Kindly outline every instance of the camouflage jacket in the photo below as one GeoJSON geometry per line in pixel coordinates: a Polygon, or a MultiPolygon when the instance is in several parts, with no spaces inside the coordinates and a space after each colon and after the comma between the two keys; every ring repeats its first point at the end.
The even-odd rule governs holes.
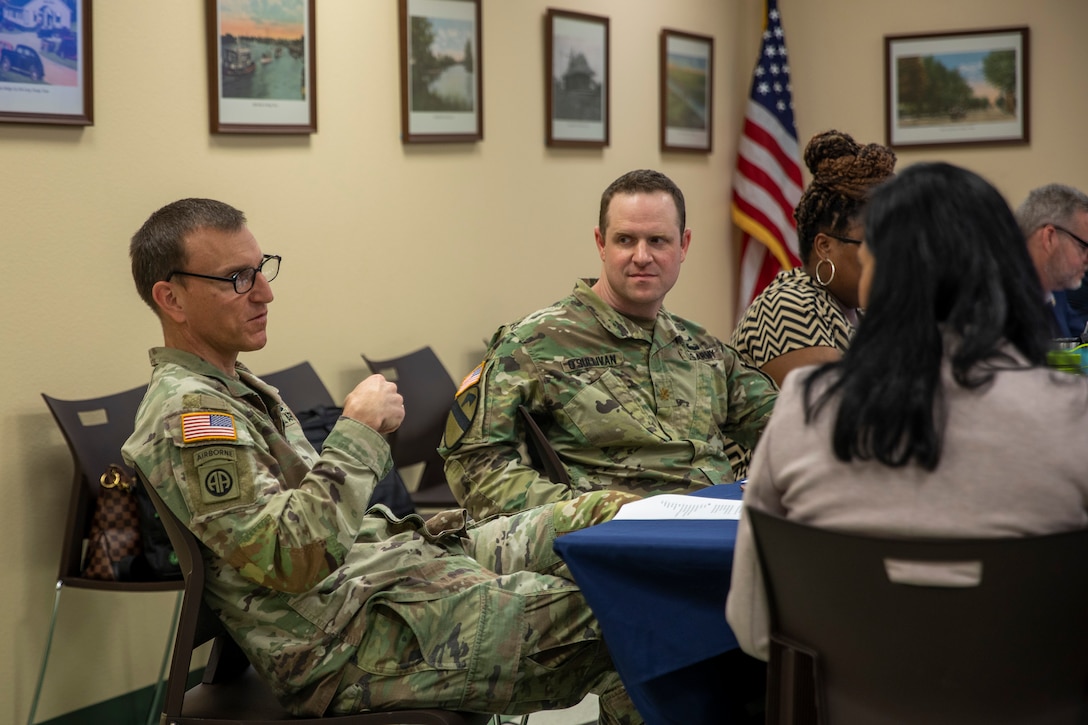
{"type": "Polygon", "coordinates": [[[520,510],[543,503],[568,499],[590,490],[612,488],[643,494],[674,493],[734,480],[726,448],[733,441],[747,448],[753,447],[768,419],[778,392],[771,378],[742,364],[734,351],[697,325],[660,309],[651,331],[617,312],[591,291],[592,280],[580,280],[570,296],[497,331],[484,362],[462,384],[450,416],[442,449],[447,479],[461,503],[476,517],[520,510]],[[551,482],[531,467],[522,453],[523,427],[516,413],[520,404],[531,412],[562,461],[571,479],[571,487],[551,482]]]}
{"type": "MultiPolygon", "coordinates": [[[[446,529],[430,532],[415,514],[399,521],[381,505],[366,512],[371,492],[391,466],[388,445],[375,430],[342,417],[331,432],[320,457],[308,443],[296,419],[276,392],[238,363],[234,379],[190,353],[158,347],[151,352],[152,380],[137,415],[135,431],[122,450],[125,460],[143,473],[178,517],[204,543],[207,575],[205,598],[288,708],[297,713],[323,714],[336,694],[346,664],[392,673],[406,671],[398,653],[374,638],[389,638],[389,630],[372,632],[376,602],[430,602],[494,574],[466,571],[464,556],[450,556],[465,532],[463,511],[450,512],[446,529]],[[385,655],[385,662],[369,661],[385,655]]],[[[436,611],[416,606],[404,616],[425,642],[436,611]]]]}

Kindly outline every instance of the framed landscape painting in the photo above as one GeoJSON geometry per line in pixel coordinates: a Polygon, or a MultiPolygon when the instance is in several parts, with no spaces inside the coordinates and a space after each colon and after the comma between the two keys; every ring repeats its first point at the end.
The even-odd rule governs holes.
{"type": "Polygon", "coordinates": [[[1029,142],[1029,30],[1026,26],[1000,29],[913,35],[885,36],[886,110],[886,134],[888,145],[895,147],[965,144],[1023,144],[1029,142]]]}
{"type": "Polygon", "coordinates": [[[711,37],[665,29],[661,33],[660,54],[660,142],[662,151],[681,151],[710,152],[712,148],[712,97],[713,41],[711,37]]]}
{"type": "Polygon", "coordinates": [[[211,133],[309,134],[316,131],[315,10],[316,0],[206,0],[211,133]]]}
{"type": "Polygon", "coordinates": [[[482,56],[481,0],[399,0],[401,104],[401,134],[403,143],[473,142],[483,138],[482,111],[482,56]]]}
{"type": "Polygon", "coordinates": [[[548,9],[546,17],[545,41],[546,99],[546,145],[551,146],[584,147],[603,147],[609,145],[609,95],[610,91],[609,18],[553,9],[548,9]]]}
{"type": "Polygon", "coordinates": [[[91,0],[37,0],[33,2],[0,2],[0,121],[7,122],[93,126],[91,0]]]}

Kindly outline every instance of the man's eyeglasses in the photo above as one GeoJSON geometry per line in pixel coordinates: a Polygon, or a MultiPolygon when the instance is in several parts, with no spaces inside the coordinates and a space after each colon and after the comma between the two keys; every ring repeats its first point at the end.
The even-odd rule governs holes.
{"type": "Polygon", "coordinates": [[[1067,229],[1055,224],[1051,224],[1055,229],[1066,234],[1078,243],[1081,252],[1088,252],[1088,242],[1067,229]]]}
{"type": "Polygon", "coordinates": [[[827,236],[837,240],[841,242],[853,245],[861,245],[864,241],[829,233],[824,231],[825,236],[827,236]]]}
{"type": "Polygon", "coordinates": [[[257,267],[251,267],[240,270],[227,277],[221,277],[175,270],[168,274],[165,281],[169,281],[174,275],[180,275],[212,280],[227,282],[232,284],[236,293],[244,294],[251,290],[254,284],[257,273],[262,273],[268,282],[274,280],[278,274],[280,268],[281,256],[275,255],[264,255],[261,264],[257,267]]]}

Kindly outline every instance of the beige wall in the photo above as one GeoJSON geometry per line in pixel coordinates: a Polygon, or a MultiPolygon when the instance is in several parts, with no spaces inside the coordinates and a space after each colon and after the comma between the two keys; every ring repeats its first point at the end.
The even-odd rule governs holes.
{"type": "MultiPolygon", "coordinates": [[[[285,256],[266,350],[243,358],[260,373],[310,359],[338,397],[365,372],[358,354],[388,357],[429,343],[456,377],[475,363],[495,326],[566,294],[576,277],[595,274],[599,265],[591,242],[599,193],[610,180],[632,167],[660,167],[686,190],[694,245],[668,306],[726,337],[733,321],[734,257],[728,220],[729,176],[761,19],[760,0],[586,0],[561,4],[540,0],[483,0],[485,141],[468,145],[404,146],[399,142],[396,5],[392,0],[321,0],[318,19],[319,133],[307,137],[209,136],[202,4],[194,0],[95,2],[95,126],[86,129],[0,124],[0,227],[3,244],[0,344],[0,469],[6,474],[0,520],[12,568],[0,595],[0,641],[7,643],[0,672],[0,721],[25,721],[45,636],[71,469],[68,453],[38,393],[78,399],[119,391],[147,380],[146,348],[159,340],[158,325],[133,292],[127,270],[126,241],[152,210],[181,196],[214,196],[244,209],[264,250],[285,256]],[[543,145],[543,15],[549,4],[611,17],[613,142],[605,150],[549,150],[543,145]],[[714,153],[707,155],[660,154],[657,144],[657,41],[662,26],[715,37],[714,153]]],[[[902,163],[943,157],[988,175],[1015,203],[1033,186],[1055,179],[1088,188],[1079,132],[1088,112],[1080,75],[1088,65],[1088,47],[1075,34],[1088,22],[1088,5],[1079,0],[819,0],[780,0],[790,49],[800,137],[836,126],[865,141],[883,139],[883,35],[891,33],[1030,24],[1032,143],[1025,147],[901,153],[902,163]]],[[[75,591],[66,593],[39,721],[151,683],[160,658],[173,595],[114,596],[75,591]]]]}

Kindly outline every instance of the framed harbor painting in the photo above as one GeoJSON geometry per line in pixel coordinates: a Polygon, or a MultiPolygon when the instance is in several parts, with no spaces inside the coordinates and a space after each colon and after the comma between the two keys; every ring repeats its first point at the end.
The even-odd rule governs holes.
{"type": "Polygon", "coordinates": [[[0,121],[5,122],[93,126],[91,0],[36,0],[36,2],[0,3],[0,121]]]}
{"type": "Polygon", "coordinates": [[[210,127],[212,133],[308,134],[316,131],[315,0],[206,0],[209,67],[210,127]]]}
{"type": "Polygon", "coordinates": [[[660,47],[660,145],[662,151],[710,152],[712,147],[712,98],[713,38],[664,28],[661,34],[660,47]]]}
{"type": "Polygon", "coordinates": [[[887,143],[893,147],[977,144],[1023,144],[1029,142],[1029,83],[1028,64],[1029,30],[1026,26],[1005,29],[885,36],[885,102],[887,143]]]}
{"type": "Polygon", "coordinates": [[[609,145],[609,95],[610,91],[609,18],[548,8],[546,18],[545,40],[546,100],[546,145],[562,147],[603,147],[609,145]]]}
{"type": "Polygon", "coordinates": [[[400,80],[401,102],[401,138],[404,143],[471,142],[483,139],[482,49],[481,0],[399,0],[400,80]]]}

